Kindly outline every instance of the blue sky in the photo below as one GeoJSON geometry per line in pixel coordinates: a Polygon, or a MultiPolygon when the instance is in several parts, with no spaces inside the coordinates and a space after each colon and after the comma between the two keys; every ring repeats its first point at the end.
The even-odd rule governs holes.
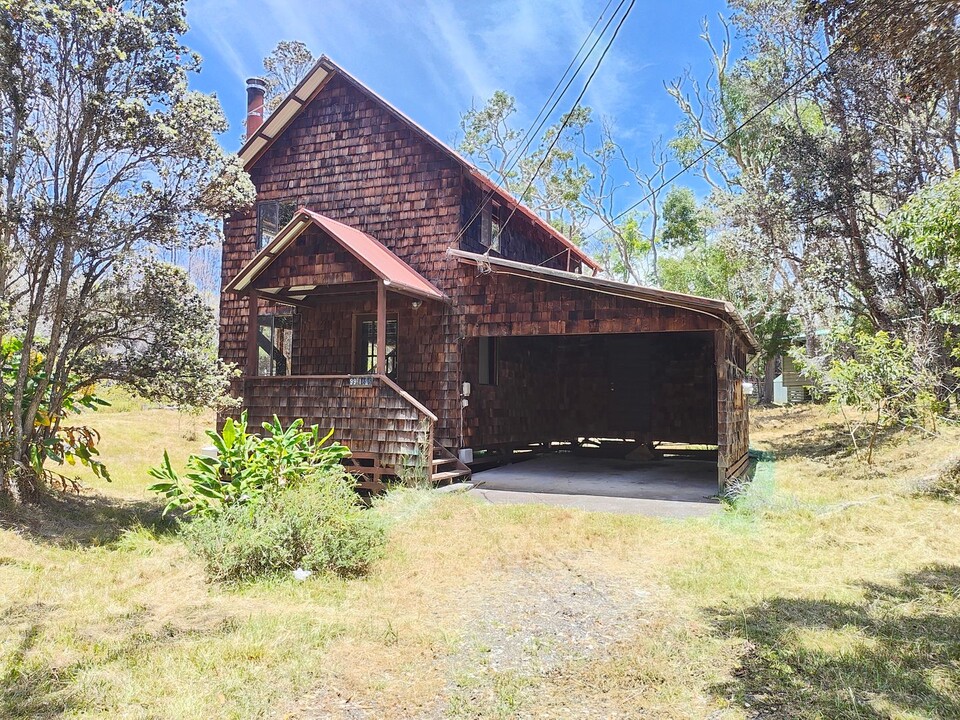
{"type": "MultiPolygon", "coordinates": [[[[188,5],[189,32],[186,43],[204,57],[203,71],[192,81],[195,88],[217,94],[232,124],[223,141],[228,150],[236,150],[245,111],[244,79],[262,72],[261,59],[281,40],[304,40],[316,55],[325,53],[441,139],[455,144],[460,113],[487,98],[495,89],[504,89],[518,99],[520,125],[536,114],[606,4],[606,0],[317,0],[192,0],[188,5]]],[[[630,156],[644,158],[659,135],[668,140],[680,115],[662,84],[680,75],[689,65],[700,78],[709,72],[707,51],[699,36],[702,17],[716,22],[717,13],[726,10],[724,2],[685,0],[639,0],[585,97],[587,105],[613,121],[617,138],[630,156]]],[[[568,109],[583,83],[577,82],[558,109],[568,109]]]]}

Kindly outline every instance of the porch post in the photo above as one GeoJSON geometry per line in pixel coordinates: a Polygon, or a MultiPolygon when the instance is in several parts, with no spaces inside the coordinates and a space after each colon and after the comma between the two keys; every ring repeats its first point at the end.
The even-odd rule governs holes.
{"type": "Polygon", "coordinates": [[[386,375],[386,326],[387,322],[386,307],[386,287],[383,280],[379,280],[377,287],[377,348],[376,361],[377,373],[381,375],[386,375]]]}
{"type": "Polygon", "coordinates": [[[258,371],[258,346],[257,337],[258,331],[259,297],[257,291],[251,290],[248,295],[248,326],[247,349],[246,376],[251,377],[256,376],[258,371]]]}

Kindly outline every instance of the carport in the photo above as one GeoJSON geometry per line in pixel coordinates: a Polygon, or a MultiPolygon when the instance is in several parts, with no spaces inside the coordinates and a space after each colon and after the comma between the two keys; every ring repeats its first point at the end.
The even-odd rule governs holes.
{"type": "Polygon", "coordinates": [[[730,304],[721,301],[616,282],[452,249],[449,253],[479,270],[462,304],[464,315],[461,358],[465,393],[460,446],[473,452],[477,481],[504,483],[503,491],[519,492],[518,482],[536,486],[550,474],[555,478],[535,492],[592,496],[602,487],[616,496],[638,499],[638,494],[666,501],[665,495],[704,497],[703,477],[712,474],[710,497],[748,468],[748,411],[742,383],[748,356],[757,350],[757,342],[730,304]],[[530,469],[546,468],[544,474],[532,474],[509,464],[529,453],[559,453],[558,459],[531,461],[530,469]],[[692,451],[698,460],[662,459],[664,446],[692,451]],[[636,475],[630,482],[609,463],[618,460],[635,465],[636,475]],[[589,469],[588,455],[607,462],[589,469]],[[508,468],[483,472],[485,466],[507,463],[508,468]],[[564,476],[572,492],[558,492],[564,476]],[[577,463],[563,467],[563,460],[574,458],[577,463]],[[645,476],[649,482],[632,481],[645,476]]]}

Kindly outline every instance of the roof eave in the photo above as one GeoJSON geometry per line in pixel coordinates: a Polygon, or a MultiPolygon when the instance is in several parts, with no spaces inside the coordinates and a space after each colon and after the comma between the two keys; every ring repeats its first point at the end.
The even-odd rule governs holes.
{"type": "Polygon", "coordinates": [[[751,354],[756,354],[760,349],[758,341],[730,302],[709,298],[608,280],[501,258],[496,258],[451,248],[446,253],[461,262],[498,266],[529,277],[551,281],[588,290],[625,295],[634,299],[704,313],[733,325],[747,345],[751,354]]]}
{"type": "Polygon", "coordinates": [[[254,134],[246,140],[238,153],[245,170],[249,170],[273,143],[299,115],[301,110],[316,96],[339,68],[325,56],[321,57],[280,104],[265,120],[254,134]]]}

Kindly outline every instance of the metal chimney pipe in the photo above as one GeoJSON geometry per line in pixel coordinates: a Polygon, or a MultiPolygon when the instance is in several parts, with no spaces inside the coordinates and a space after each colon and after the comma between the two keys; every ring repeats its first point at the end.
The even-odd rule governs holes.
{"type": "Polygon", "coordinates": [[[253,77],[246,80],[247,100],[246,131],[246,136],[248,139],[253,136],[263,123],[265,118],[265,94],[267,87],[267,82],[263,78],[257,77],[253,77]]]}

